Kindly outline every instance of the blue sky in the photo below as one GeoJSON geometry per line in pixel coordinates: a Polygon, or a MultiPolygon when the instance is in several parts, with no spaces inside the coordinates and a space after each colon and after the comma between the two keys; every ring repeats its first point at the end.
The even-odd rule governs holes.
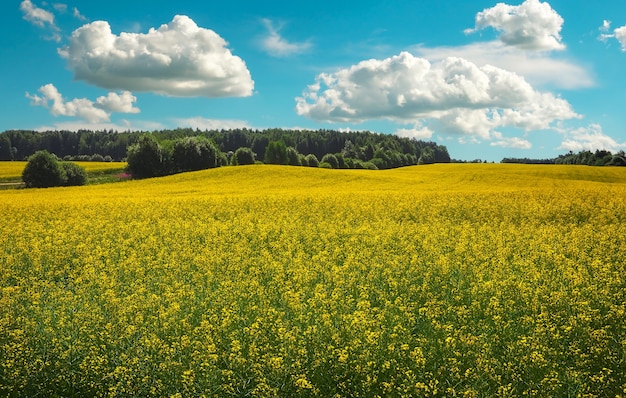
{"type": "Polygon", "coordinates": [[[626,1],[561,0],[500,3],[487,0],[455,1],[428,1],[424,0],[280,2],[237,1],[223,2],[175,1],[121,2],[13,0],[0,3],[1,62],[0,131],[11,129],[78,129],[151,130],[181,127],[206,128],[287,128],[365,130],[435,141],[447,146],[453,158],[469,160],[477,158],[499,161],[504,157],[549,158],[568,151],[591,149],[626,150],[626,78],[626,1]]]}

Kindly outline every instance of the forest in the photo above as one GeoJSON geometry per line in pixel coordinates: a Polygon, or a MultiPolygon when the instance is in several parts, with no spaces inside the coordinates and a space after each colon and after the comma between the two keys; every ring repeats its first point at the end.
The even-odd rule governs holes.
{"type": "Polygon", "coordinates": [[[575,153],[571,151],[566,154],[562,154],[555,158],[543,159],[515,158],[504,158],[501,163],[543,164],[568,164],[579,165],[602,166],[626,166],[626,155],[623,150],[614,154],[606,150],[597,150],[594,152],[587,150],[586,150],[575,153]]]}
{"type": "MultiPolygon", "coordinates": [[[[271,142],[281,142],[288,148],[294,148],[298,154],[315,156],[320,161],[327,153],[374,164],[378,168],[391,168],[420,163],[439,163],[450,162],[450,157],[446,147],[434,143],[365,131],[343,132],[332,130],[300,130],[272,129],[258,130],[245,128],[224,130],[202,130],[187,128],[154,131],[149,134],[165,149],[172,149],[176,141],[188,137],[199,137],[208,139],[223,153],[229,158],[240,148],[249,148],[255,156],[255,161],[264,161],[266,156],[265,152],[271,142]]],[[[54,131],[8,130],[0,134],[0,160],[25,160],[39,150],[45,150],[64,160],[88,160],[95,155],[99,159],[120,161],[128,158],[127,149],[148,133],[139,131],[129,132],[80,130],[76,132],[68,131],[54,131]]]]}

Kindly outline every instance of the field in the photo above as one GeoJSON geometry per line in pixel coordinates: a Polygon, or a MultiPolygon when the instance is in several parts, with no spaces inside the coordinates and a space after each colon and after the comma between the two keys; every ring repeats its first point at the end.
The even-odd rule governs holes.
{"type": "Polygon", "coordinates": [[[264,165],[229,167],[146,180],[68,188],[0,190],[0,396],[156,396],[177,397],[214,396],[414,396],[487,397],[491,396],[590,397],[626,397],[626,168],[484,164],[442,164],[383,171],[320,169],[264,165]]]}
{"type": "MultiPolygon", "coordinates": [[[[81,166],[86,170],[90,183],[100,183],[120,180],[113,175],[122,173],[126,166],[126,162],[72,162],[81,166]]],[[[21,183],[21,179],[22,173],[27,163],[26,161],[4,162],[0,161],[0,184],[7,186],[13,185],[21,183]]]]}

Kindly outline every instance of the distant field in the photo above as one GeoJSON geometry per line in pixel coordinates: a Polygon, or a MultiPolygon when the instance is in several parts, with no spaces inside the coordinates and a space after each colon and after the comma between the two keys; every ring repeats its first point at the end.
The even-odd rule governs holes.
{"type": "MultiPolygon", "coordinates": [[[[25,166],[28,163],[24,161],[0,161],[0,183],[5,182],[17,182],[21,181],[21,176],[25,166]]],[[[108,174],[111,172],[119,170],[121,173],[126,166],[126,162],[74,162],[85,168],[89,176],[97,176],[103,174],[108,174]]]]}
{"type": "Polygon", "coordinates": [[[381,171],[324,169],[262,165],[229,167],[146,180],[68,188],[0,190],[0,396],[391,396],[589,396],[614,397],[626,394],[626,233],[626,168],[541,165],[469,164],[440,164],[381,171]]]}

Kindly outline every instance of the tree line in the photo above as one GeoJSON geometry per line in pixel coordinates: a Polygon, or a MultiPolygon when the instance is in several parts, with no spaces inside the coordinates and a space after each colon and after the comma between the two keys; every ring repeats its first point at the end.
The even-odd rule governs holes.
{"type": "MultiPolygon", "coordinates": [[[[258,130],[254,129],[204,130],[185,128],[174,129],[154,131],[149,133],[137,131],[133,132],[102,131],[80,130],[75,132],[69,131],[49,131],[39,132],[27,130],[11,130],[0,133],[0,160],[25,160],[37,151],[44,150],[66,160],[91,160],[91,158],[120,161],[128,158],[128,149],[139,142],[142,137],[148,134],[161,146],[164,151],[173,150],[174,144],[179,140],[191,137],[199,137],[212,142],[219,151],[229,158],[240,148],[248,148],[254,155],[255,161],[265,161],[265,152],[271,142],[283,142],[286,148],[293,148],[298,154],[315,156],[321,164],[322,158],[328,154],[339,156],[338,165],[347,167],[351,165],[341,163],[341,157],[357,160],[361,162],[370,162],[378,168],[391,168],[421,163],[433,163],[450,162],[450,157],[446,147],[434,143],[366,131],[343,132],[335,130],[303,130],[273,129],[258,130]]],[[[330,164],[335,165],[331,158],[330,164]]]]}
{"type": "Polygon", "coordinates": [[[613,154],[612,152],[605,150],[597,150],[594,152],[587,150],[586,150],[575,153],[571,151],[566,154],[559,155],[555,158],[543,159],[515,158],[504,158],[500,163],[545,164],[564,164],[579,165],[602,166],[626,166],[626,154],[623,150],[613,154]]]}

